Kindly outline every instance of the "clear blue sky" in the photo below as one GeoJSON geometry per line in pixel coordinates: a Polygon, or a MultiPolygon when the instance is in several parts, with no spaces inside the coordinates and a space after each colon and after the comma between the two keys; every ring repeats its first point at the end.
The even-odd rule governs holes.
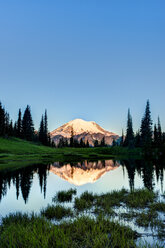
{"type": "Polygon", "coordinates": [[[127,111],[130,106],[135,131],[139,126],[141,118],[144,112],[147,98],[151,104],[152,117],[154,121],[160,116],[163,128],[165,131],[165,0],[57,0],[0,0],[0,99],[15,121],[20,107],[23,111],[28,103],[31,107],[35,125],[37,129],[44,109],[48,109],[49,130],[53,130],[60,125],[75,118],[81,118],[94,121],[111,131],[121,134],[121,129],[126,127],[127,111]]]}

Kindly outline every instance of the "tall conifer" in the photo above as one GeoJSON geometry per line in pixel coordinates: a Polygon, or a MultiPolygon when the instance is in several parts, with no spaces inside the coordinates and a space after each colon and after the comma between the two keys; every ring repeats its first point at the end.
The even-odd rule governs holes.
{"type": "Polygon", "coordinates": [[[33,140],[34,136],[34,126],[31,113],[30,107],[28,104],[25,110],[22,122],[22,134],[23,138],[30,141],[33,140]]]}
{"type": "Polygon", "coordinates": [[[141,123],[141,127],[140,131],[141,135],[141,143],[142,147],[146,148],[147,149],[151,147],[152,141],[152,122],[150,108],[150,104],[148,99],[147,102],[144,116],[143,117],[141,123]]]}
{"type": "Polygon", "coordinates": [[[130,113],[130,109],[128,109],[128,112],[127,125],[126,138],[125,136],[124,146],[126,146],[130,148],[132,148],[134,145],[134,135],[132,121],[132,117],[130,113]]]}

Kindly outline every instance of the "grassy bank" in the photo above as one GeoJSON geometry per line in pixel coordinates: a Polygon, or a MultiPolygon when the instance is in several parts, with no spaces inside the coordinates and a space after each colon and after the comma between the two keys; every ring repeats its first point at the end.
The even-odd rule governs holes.
{"type": "Polygon", "coordinates": [[[55,161],[64,162],[75,162],[87,159],[88,160],[104,159],[108,159],[118,157],[126,158],[129,157],[140,157],[140,150],[136,149],[130,150],[126,148],[118,147],[93,148],[52,148],[29,142],[15,138],[5,139],[0,137],[0,170],[5,169],[16,169],[21,167],[38,163],[50,163],[55,161]]]}
{"type": "Polygon", "coordinates": [[[104,194],[99,195],[85,192],[78,197],[71,198],[77,193],[73,190],[58,192],[52,200],[52,205],[48,205],[45,209],[42,209],[39,215],[31,214],[30,215],[18,213],[12,214],[2,219],[2,224],[0,227],[0,243],[2,248],[30,247],[31,248],[42,247],[81,248],[100,248],[104,247],[111,248],[164,248],[163,241],[165,238],[165,225],[163,221],[159,216],[160,213],[165,213],[165,202],[160,202],[157,192],[149,191],[145,189],[136,190],[132,192],[123,189],[119,191],[114,191],[104,194]],[[145,243],[139,241],[144,233],[139,233],[131,228],[128,224],[129,221],[134,222],[137,227],[150,228],[151,235],[156,236],[156,242],[152,245],[145,243]],[[72,209],[63,205],[62,203],[72,201],[73,205],[72,209]],[[127,220],[127,225],[124,224],[123,220],[127,220]],[[162,243],[158,243],[160,239],[162,243]]]}

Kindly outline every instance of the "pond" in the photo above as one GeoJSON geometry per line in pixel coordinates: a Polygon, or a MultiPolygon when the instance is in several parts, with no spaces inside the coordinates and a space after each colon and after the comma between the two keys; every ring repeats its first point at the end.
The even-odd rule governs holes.
{"type": "Polygon", "coordinates": [[[71,188],[77,188],[77,196],[86,191],[97,193],[103,193],[114,190],[119,190],[123,188],[132,190],[145,187],[151,190],[156,190],[160,193],[164,193],[164,183],[165,181],[164,176],[165,166],[163,162],[159,161],[147,161],[131,159],[130,160],[114,161],[116,160],[95,161],[91,162],[87,161],[74,163],[62,163],[56,162],[49,165],[40,164],[27,167],[12,172],[0,171],[0,217],[3,217],[12,212],[20,211],[25,212],[29,212],[33,211],[38,212],[52,202],[52,199],[55,195],[57,191],[63,190],[67,190],[71,188]]]}

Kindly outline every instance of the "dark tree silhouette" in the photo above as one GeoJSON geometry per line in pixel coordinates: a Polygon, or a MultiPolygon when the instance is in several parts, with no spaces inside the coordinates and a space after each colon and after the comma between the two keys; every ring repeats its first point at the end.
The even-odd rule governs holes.
{"type": "Polygon", "coordinates": [[[95,140],[94,143],[94,147],[98,147],[99,145],[99,144],[98,140],[95,140]]]}
{"type": "Polygon", "coordinates": [[[0,136],[4,136],[5,134],[5,110],[2,106],[1,101],[0,104],[0,136]]]}
{"type": "Polygon", "coordinates": [[[136,147],[140,147],[141,145],[141,139],[140,132],[139,129],[136,133],[134,140],[135,144],[134,142],[135,146],[136,147]]]}
{"type": "Polygon", "coordinates": [[[72,126],[71,131],[70,143],[70,147],[73,147],[74,145],[74,131],[72,126]]]}
{"type": "Polygon", "coordinates": [[[105,147],[105,137],[103,137],[101,141],[101,142],[100,146],[103,147],[105,147]]]}
{"type": "Polygon", "coordinates": [[[152,142],[152,122],[150,108],[150,104],[148,99],[146,106],[144,117],[142,118],[141,125],[141,130],[140,128],[141,136],[141,145],[146,151],[151,148],[152,142]]]}
{"type": "Polygon", "coordinates": [[[18,117],[17,124],[17,137],[21,138],[22,136],[22,118],[21,109],[19,109],[18,117]]]}
{"type": "Polygon", "coordinates": [[[31,113],[30,107],[28,104],[25,110],[22,122],[22,137],[25,139],[30,141],[33,140],[34,136],[34,127],[32,118],[31,113]]]}
{"type": "Polygon", "coordinates": [[[44,141],[44,119],[42,114],[40,125],[39,132],[39,140],[43,145],[44,141]]]}
{"type": "Polygon", "coordinates": [[[122,134],[120,144],[120,146],[123,146],[124,144],[124,133],[122,128],[122,134]]]}
{"type": "Polygon", "coordinates": [[[162,135],[161,126],[160,119],[158,116],[158,125],[157,132],[158,138],[157,136],[158,140],[158,145],[157,143],[158,148],[160,148],[162,144],[162,135]]]}
{"type": "Polygon", "coordinates": [[[89,147],[89,141],[87,139],[86,146],[88,149],[89,147]]]}
{"type": "Polygon", "coordinates": [[[130,113],[130,109],[128,109],[128,113],[127,126],[126,136],[124,142],[124,146],[126,146],[130,148],[133,148],[134,146],[134,135],[132,122],[132,118],[130,113]]]}

